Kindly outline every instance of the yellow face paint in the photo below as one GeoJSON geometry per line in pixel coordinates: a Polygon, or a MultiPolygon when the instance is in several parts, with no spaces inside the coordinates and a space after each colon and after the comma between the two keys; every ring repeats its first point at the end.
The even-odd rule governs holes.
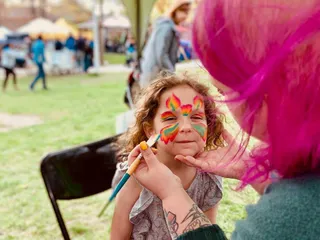
{"type": "Polygon", "coordinates": [[[173,110],[171,111],[175,111],[180,108],[181,104],[181,102],[179,98],[174,94],[172,94],[172,96],[168,98],[166,102],[166,106],[167,108],[173,110]]]}
{"type": "Polygon", "coordinates": [[[198,96],[195,96],[193,100],[193,103],[196,109],[198,109],[202,108],[204,104],[203,101],[202,97],[198,96]]]}
{"type": "Polygon", "coordinates": [[[173,119],[176,117],[173,112],[169,111],[162,113],[161,116],[161,120],[164,121],[168,120],[173,119]]]}

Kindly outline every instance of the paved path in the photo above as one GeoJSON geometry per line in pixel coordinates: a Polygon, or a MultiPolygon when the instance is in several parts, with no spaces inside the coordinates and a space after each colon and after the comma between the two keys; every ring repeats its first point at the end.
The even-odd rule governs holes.
{"type": "MultiPolygon", "coordinates": [[[[122,72],[127,73],[131,72],[132,69],[122,64],[112,64],[108,65],[105,65],[100,68],[100,73],[118,73],[122,72]]],[[[38,69],[34,66],[32,65],[28,68],[23,68],[25,69],[17,68],[15,69],[18,78],[23,77],[29,76],[33,76],[36,74],[37,70],[38,69]]],[[[200,66],[199,61],[189,61],[191,62],[182,63],[178,63],[177,66],[177,70],[179,71],[186,70],[190,71],[189,70],[197,68],[200,66]]],[[[5,75],[3,68],[0,68],[0,79],[3,79],[5,75]]],[[[46,71],[49,72],[49,69],[50,70],[48,66],[45,66],[46,71]]],[[[90,72],[94,72],[94,69],[90,69],[89,73],[90,72]]]]}

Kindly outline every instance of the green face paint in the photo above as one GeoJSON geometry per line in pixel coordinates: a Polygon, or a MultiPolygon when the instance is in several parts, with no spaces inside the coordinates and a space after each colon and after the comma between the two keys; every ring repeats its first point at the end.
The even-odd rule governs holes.
{"type": "Polygon", "coordinates": [[[207,126],[205,124],[199,123],[197,124],[192,124],[192,126],[199,134],[203,140],[204,141],[208,140],[207,139],[207,126]]]}

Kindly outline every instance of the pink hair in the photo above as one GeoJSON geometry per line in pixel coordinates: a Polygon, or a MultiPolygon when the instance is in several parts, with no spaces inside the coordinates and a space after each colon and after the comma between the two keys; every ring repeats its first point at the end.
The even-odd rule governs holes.
{"type": "Polygon", "coordinates": [[[253,163],[243,178],[244,183],[249,183],[275,170],[284,178],[290,178],[311,173],[320,174],[320,9],[320,2],[315,0],[204,0],[199,7],[193,29],[193,40],[195,50],[204,66],[213,77],[240,95],[231,101],[246,103],[246,109],[241,121],[242,127],[250,132],[253,128],[253,124],[257,125],[255,118],[264,101],[267,105],[267,127],[268,137],[266,141],[267,147],[257,149],[253,157],[253,163]]]}

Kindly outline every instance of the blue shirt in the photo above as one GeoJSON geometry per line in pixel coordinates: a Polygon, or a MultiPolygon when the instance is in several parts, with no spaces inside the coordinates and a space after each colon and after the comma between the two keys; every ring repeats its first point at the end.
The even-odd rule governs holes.
{"type": "Polygon", "coordinates": [[[65,46],[67,49],[72,50],[74,51],[76,48],[76,41],[73,37],[69,37],[66,41],[65,46]]]}
{"type": "Polygon", "coordinates": [[[39,39],[35,41],[34,42],[32,45],[33,61],[37,64],[41,64],[45,62],[46,61],[45,56],[45,45],[43,41],[39,39]]]}

